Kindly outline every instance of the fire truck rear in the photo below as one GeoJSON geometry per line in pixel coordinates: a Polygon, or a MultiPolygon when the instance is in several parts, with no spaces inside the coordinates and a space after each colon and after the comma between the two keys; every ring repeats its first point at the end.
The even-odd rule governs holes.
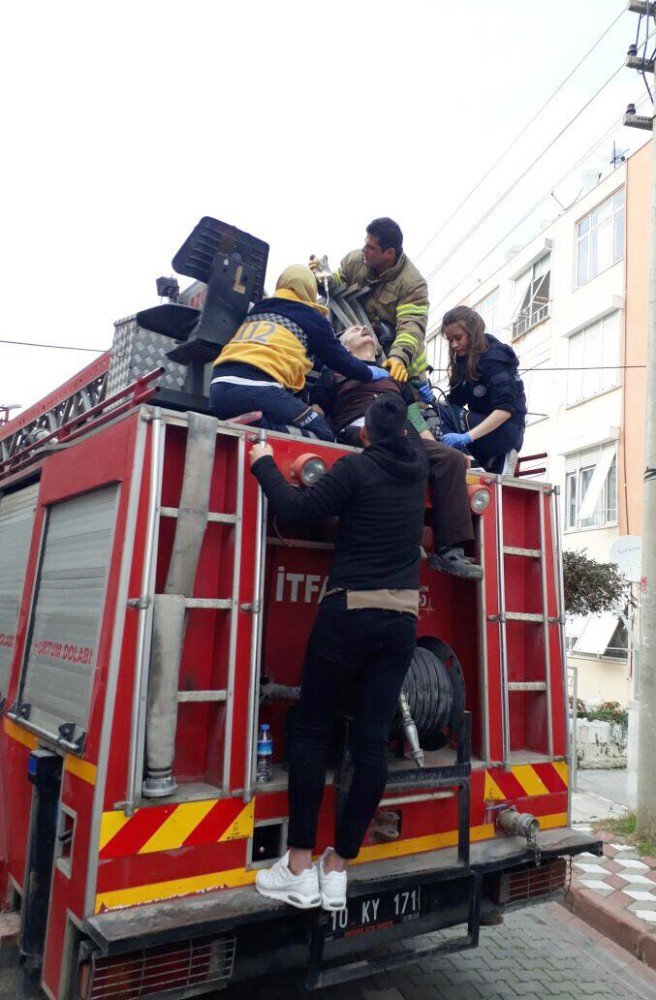
{"type": "MultiPolygon", "coordinates": [[[[0,689],[2,693],[0,870],[6,907],[19,913],[21,961],[40,971],[43,992],[62,1000],[192,996],[278,970],[297,970],[308,988],[338,983],[434,954],[477,946],[480,926],[516,906],[557,897],[566,887],[571,856],[600,845],[570,828],[567,707],[558,491],[537,479],[470,476],[470,494],[484,579],[475,583],[422,568],[418,646],[404,688],[390,747],[389,783],[349,878],[348,908],[340,912],[299,911],[256,894],[254,875],[285,851],[288,809],[286,759],[306,641],[327,576],[333,543],[330,527],[309,537],[281,531],[247,465],[251,431],[210,417],[203,391],[204,368],[262,290],[266,245],[213,220],[203,220],[173,261],[175,268],[207,285],[118,325],[114,350],[0,432],[0,689]],[[256,781],[257,732],[261,723],[269,724],[274,748],[272,780],[256,781]],[[165,369],[144,370],[143,345],[165,360],[165,369]],[[459,936],[433,933],[458,926],[459,936]]],[[[270,433],[276,462],[296,486],[330,468],[345,450],[340,446],[270,433]]],[[[330,844],[350,780],[349,719],[335,735],[319,824],[317,854],[330,844]]]]}

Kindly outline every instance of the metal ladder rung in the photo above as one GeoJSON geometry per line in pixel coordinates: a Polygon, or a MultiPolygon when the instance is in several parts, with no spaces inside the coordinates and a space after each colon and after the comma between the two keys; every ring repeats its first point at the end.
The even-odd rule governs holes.
{"type": "Polygon", "coordinates": [[[506,621],[516,621],[527,622],[542,623],[546,620],[543,614],[535,613],[513,612],[506,612],[506,621]]]}
{"type": "Polygon", "coordinates": [[[543,681],[522,681],[518,682],[508,682],[508,691],[525,692],[542,692],[546,691],[546,683],[543,681]]]}
{"type": "Polygon", "coordinates": [[[542,554],[541,549],[526,548],[510,546],[504,546],[503,549],[504,554],[509,555],[531,558],[540,558],[542,554]]]}
{"type": "MultiPolygon", "coordinates": [[[[237,524],[237,515],[227,513],[209,512],[207,516],[207,521],[212,523],[233,524],[237,524]]],[[[179,509],[172,507],[161,507],[160,512],[161,516],[166,517],[177,518],[179,514],[179,509]]]]}
{"type": "Polygon", "coordinates": [[[232,599],[228,599],[186,598],[184,607],[192,609],[215,610],[230,610],[232,606],[232,599]]]}
{"type": "Polygon", "coordinates": [[[188,690],[186,691],[178,691],[177,699],[179,703],[196,703],[225,702],[227,699],[227,690],[188,690]]]}

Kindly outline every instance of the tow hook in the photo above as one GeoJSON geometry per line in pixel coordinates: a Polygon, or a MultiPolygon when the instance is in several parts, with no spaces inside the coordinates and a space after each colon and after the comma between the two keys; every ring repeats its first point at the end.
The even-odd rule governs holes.
{"type": "Polygon", "coordinates": [[[518,812],[515,806],[502,808],[497,814],[496,821],[498,827],[510,835],[526,837],[527,844],[534,852],[536,868],[540,866],[541,859],[541,851],[537,839],[540,826],[538,818],[531,814],[518,812]]]}

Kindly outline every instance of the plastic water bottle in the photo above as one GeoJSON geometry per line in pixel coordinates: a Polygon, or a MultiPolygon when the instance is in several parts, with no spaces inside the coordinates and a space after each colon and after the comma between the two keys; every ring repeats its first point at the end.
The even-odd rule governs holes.
{"type": "Polygon", "coordinates": [[[273,751],[273,743],[269,731],[271,727],[267,724],[261,724],[261,729],[257,744],[256,784],[271,782],[273,775],[272,757],[273,751]]]}

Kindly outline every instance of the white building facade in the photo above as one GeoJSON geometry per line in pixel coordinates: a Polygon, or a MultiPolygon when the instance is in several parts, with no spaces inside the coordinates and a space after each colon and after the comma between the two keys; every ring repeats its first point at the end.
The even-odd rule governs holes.
{"type": "MultiPolygon", "coordinates": [[[[546,453],[544,478],[561,488],[564,548],[582,551],[599,561],[609,561],[611,543],[619,536],[618,492],[620,460],[618,450],[623,420],[622,362],[625,340],[626,164],[621,164],[523,247],[513,249],[503,264],[459,299],[483,315],[488,331],[512,346],[518,356],[529,409],[522,457],[546,453]]],[[[626,630],[614,615],[571,621],[568,626],[571,663],[578,668],[579,696],[591,700],[629,702],[630,685],[626,630]]],[[[446,369],[447,348],[439,334],[429,340],[429,361],[437,369],[446,369]]]]}

